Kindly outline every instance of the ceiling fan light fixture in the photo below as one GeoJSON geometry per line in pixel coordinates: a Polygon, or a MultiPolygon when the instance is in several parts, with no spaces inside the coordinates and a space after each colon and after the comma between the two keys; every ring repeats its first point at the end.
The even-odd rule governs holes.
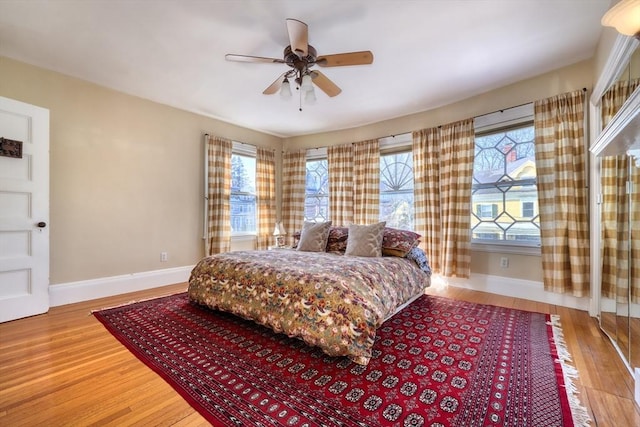
{"type": "Polygon", "coordinates": [[[315,104],[316,100],[315,92],[313,88],[313,87],[305,93],[305,104],[312,105],[310,104],[315,104]]]}
{"type": "Polygon", "coordinates": [[[313,88],[312,79],[309,73],[307,73],[302,76],[301,85],[301,89],[306,92],[313,91],[313,88]]]}
{"type": "Polygon", "coordinates": [[[635,36],[636,38],[640,38],[640,0],[622,0],[606,12],[601,21],[602,26],[606,26],[613,27],[620,33],[627,36],[635,36]]]}
{"type": "Polygon", "coordinates": [[[283,82],[281,86],[280,93],[281,98],[286,99],[292,98],[292,94],[290,86],[289,80],[285,77],[283,82]]]}

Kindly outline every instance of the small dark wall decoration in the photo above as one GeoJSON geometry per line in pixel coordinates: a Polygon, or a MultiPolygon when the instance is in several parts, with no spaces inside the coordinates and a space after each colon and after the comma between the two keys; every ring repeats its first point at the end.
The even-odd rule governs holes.
{"type": "Polygon", "coordinates": [[[23,141],[13,140],[2,137],[0,140],[0,156],[15,158],[22,158],[22,147],[23,141]]]}

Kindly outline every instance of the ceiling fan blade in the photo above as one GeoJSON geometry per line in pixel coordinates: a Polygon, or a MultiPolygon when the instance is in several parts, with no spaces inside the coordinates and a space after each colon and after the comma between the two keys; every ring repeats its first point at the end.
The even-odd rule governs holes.
{"type": "Polygon", "coordinates": [[[329,97],[333,97],[341,93],[341,89],[334,83],[322,73],[314,70],[310,73],[312,78],[313,83],[317,85],[322,91],[326,93],[329,97]]]}
{"type": "Polygon", "coordinates": [[[371,51],[359,51],[357,52],[353,52],[319,56],[316,60],[316,64],[323,67],[347,66],[356,65],[362,65],[371,64],[373,61],[373,55],[371,51]]]}
{"type": "Polygon", "coordinates": [[[301,58],[308,55],[308,27],[306,23],[289,17],[286,21],[287,28],[289,36],[291,49],[301,58]]]}
{"type": "Polygon", "coordinates": [[[225,59],[229,61],[242,62],[251,62],[274,63],[285,63],[284,59],[271,58],[254,56],[244,55],[230,54],[226,54],[225,59]]]}
{"type": "Polygon", "coordinates": [[[282,85],[284,78],[284,76],[288,73],[284,72],[286,73],[281,74],[274,82],[263,91],[263,94],[268,95],[274,94],[278,92],[280,89],[282,85]]]}

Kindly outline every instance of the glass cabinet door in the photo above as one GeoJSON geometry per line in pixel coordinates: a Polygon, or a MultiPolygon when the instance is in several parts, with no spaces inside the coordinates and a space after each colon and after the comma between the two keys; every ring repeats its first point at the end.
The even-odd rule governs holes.
{"type": "Polygon", "coordinates": [[[629,324],[630,330],[630,356],[629,360],[631,368],[640,367],[640,165],[631,159],[629,163],[630,171],[630,198],[629,220],[630,236],[630,276],[629,280],[630,286],[629,324]]]}
{"type": "Polygon", "coordinates": [[[601,220],[601,254],[602,258],[600,316],[601,327],[617,345],[626,358],[629,354],[629,251],[628,204],[627,183],[629,162],[627,155],[601,157],[601,179],[602,201],[600,208],[601,220]]]}

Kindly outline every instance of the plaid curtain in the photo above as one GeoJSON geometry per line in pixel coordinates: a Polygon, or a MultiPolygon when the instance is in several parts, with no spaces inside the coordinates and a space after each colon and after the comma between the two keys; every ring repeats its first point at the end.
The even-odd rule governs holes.
{"type": "Polygon", "coordinates": [[[332,146],[327,148],[328,160],[329,190],[329,216],[334,226],[347,226],[352,223],[354,219],[353,214],[354,189],[353,176],[354,169],[353,165],[354,157],[354,153],[353,144],[344,144],[346,145],[332,146]]]}
{"type": "Polygon", "coordinates": [[[583,89],[534,102],[534,117],[536,161],[541,234],[543,278],[545,290],[558,293],[567,293],[577,297],[588,296],[590,287],[589,278],[589,232],[586,178],[586,159],[584,135],[584,108],[586,93],[583,89]]]}
{"type": "Polygon", "coordinates": [[[272,239],[275,243],[275,238],[272,234],[275,226],[276,218],[276,202],[275,179],[275,155],[273,150],[257,147],[256,162],[256,202],[258,219],[257,224],[256,249],[267,249],[272,239]]]}
{"type": "Polygon", "coordinates": [[[470,229],[471,207],[471,190],[474,154],[475,131],[473,118],[442,126],[441,131],[440,154],[440,185],[442,216],[442,254],[443,276],[448,277],[453,276],[468,278],[470,274],[470,229]]]}
{"type": "Polygon", "coordinates": [[[358,224],[372,224],[379,221],[380,170],[380,157],[379,142],[378,139],[360,142],[353,145],[353,162],[354,166],[353,187],[353,221],[358,224]]]}
{"type": "Polygon", "coordinates": [[[230,215],[231,169],[232,141],[223,138],[208,136],[207,141],[208,173],[207,208],[208,214],[207,225],[206,252],[207,256],[228,251],[230,247],[230,238],[231,234],[230,215]]]}
{"type": "Polygon", "coordinates": [[[285,241],[287,245],[293,245],[293,233],[302,228],[304,217],[305,189],[306,185],[306,150],[298,150],[300,151],[286,152],[283,155],[283,166],[282,175],[283,179],[282,194],[282,212],[281,210],[282,223],[287,233],[285,241]]]}
{"type": "Polygon", "coordinates": [[[440,128],[431,128],[412,132],[412,145],[414,176],[414,227],[416,232],[422,235],[420,246],[424,249],[428,257],[433,273],[441,273],[441,224],[440,191],[439,181],[440,171],[439,148],[440,128]]]}
{"type": "Polygon", "coordinates": [[[473,169],[475,132],[472,118],[437,128],[413,132],[414,182],[414,200],[416,216],[416,231],[423,235],[425,249],[432,265],[433,271],[447,277],[457,277],[468,278],[470,274],[470,236],[471,182],[473,169]]]}
{"type": "MultiPolygon", "coordinates": [[[[601,294],[622,303],[628,303],[628,289],[629,268],[634,269],[636,265],[640,266],[640,252],[632,247],[636,243],[634,239],[629,242],[629,220],[635,221],[636,226],[635,230],[639,230],[637,221],[638,209],[631,211],[633,217],[629,218],[630,206],[630,200],[626,192],[626,181],[632,180],[637,182],[640,177],[640,169],[631,166],[631,159],[625,155],[602,157],[601,162],[601,189],[602,193],[601,216],[601,251],[602,269],[601,294]],[[629,265],[629,256],[630,242],[633,262],[629,265]]],[[[601,115],[603,127],[607,125],[640,83],[640,79],[620,81],[610,88],[603,96],[601,102],[601,115]]],[[[632,286],[633,302],[637,302],[640,295],[640,276],[636,275],[632,286]]],[[[630,197],[638,197],[637,194],[630,197]]]]}

